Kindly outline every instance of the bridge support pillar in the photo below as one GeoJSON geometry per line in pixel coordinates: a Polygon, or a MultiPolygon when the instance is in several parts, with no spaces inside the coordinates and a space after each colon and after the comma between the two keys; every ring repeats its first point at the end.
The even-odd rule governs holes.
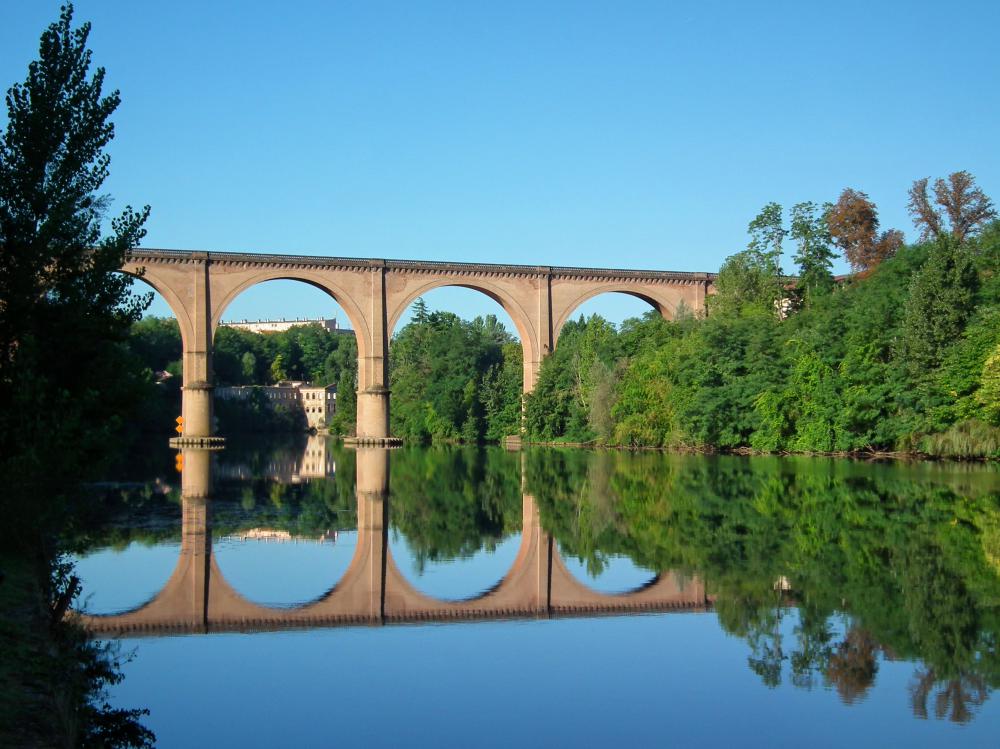
{"type": "Polygon", "coordinates": [[[371,346],[367,356],[359,361],[359,388],[357,394],[357,420],[356,429],[357,441],[362,444],[383,445],[398,441],[390,438],[390,392],[388,388],[388,349],[389,341],[386,282],[386,262],[372,260],[368,275],[370,302],[371,346]]]}
{"type": "Polygon", "coordinates": [[[366,389],[357,391],[357,438],[360,443],[385,443],[390,441],[390,391],[382,385],[374,385],[366,389]]]}
{"type": "Polygon", "coordinates": [[[182,390],[183,437],[188,441],[204,440],[213,436],[213,394],[214,386],[204,380],[187,383],[182,390]]]}
{"type": "Polygon", "coordinates": [[[180,443],[186,445],[205,444],[222,441],[214,437],[213,408],[213,371],[212,364],[213,330],[211,307],[211,295],[210,262],[207,256],[197,258],[191,279],[189,316],[190,324],[182,333],[184,343],[182,405],[183,429],[180,443]]]}

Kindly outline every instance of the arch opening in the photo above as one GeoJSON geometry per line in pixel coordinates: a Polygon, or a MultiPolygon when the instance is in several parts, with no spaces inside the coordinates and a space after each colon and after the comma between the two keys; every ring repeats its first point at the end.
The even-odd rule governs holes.
{"type": "Polygon", "coordinates": [[[491,590],[508,574],[520,547],[524,519],[520,479],[520,458],[518,454],[495,447],[481,448],[448,446],[423,448],[406,447],[393,452],[390,473],[389,546],[399,571],[415,589],[440,600],[466,600],[479,597],[491,590]]]}
{"type": "Polygon", "coordinates": [[[514,563],[521,545],[521,534],[515,534],[470,552],[440,557],[428,557],[419,545],[395,528],[389,538],[389,550],[398,569],[410,585],[422,594],[443,602],[467,602],[483,598],[499,587],[514,563]]]}
{"type": "Polygon", "coordinates": [[[96,616],[113,616],[142,608],[157,596],[165,587],[178,563],[180,543],[160,543],[152,546],[142,541],[131,541],[123,547],[103,547],[74,558],[74,573],[81,580],[82,602],[78,609],[83,613],[96,616]]]}
{"type": "Polygon", "coordinates": [[[588,320],[597,315],[620,331],[637,321],[658,318],[672,320],[683,307],[679,301],[655,298],[651,295],[627,288],[598,288],[582,294],[571,302],[554,322],[553,335],[556,345],[565,325],[570,321],[588,320]]]}
{"type": "Polygon", "coordinates": [[[389,321],[390,339],[388,376],[392,398],[390,432],[395,436],[418,441],[456,440],[468,443],[497,442],[520,431],[521,403],[527,366],[533,355],[530,333],[519,310],[492,290],[442,282],[411,293],[394,311],[389,321]]]}
{"type": "Polygon", "coordinates": [[[361,316],[350,308],[343,294],[316,279],[280,276],[247,280],[218,302],[213,319],[213,362],[216,415],[220,434],[267,431],[314,431],[353,434],[356,417],[356,392],[359,379],[359,361],[364,355],[366,336],[356,326],[361,316]]]}
{"type": "Polygon", "coordinates": [[[255,527],[232,532],[213,541],[213,554],[216,564],[229,586],[247,601],[269,608],[284,609],[299,608],[322,599],[331,593],[343,578],[354,556],[358,539],[357,531],[332,531],[329,536],[300,536],[275,528],[255,527]]]}
{"type": "Polygon", "coordinates": [[[597,593],[611,596],[632,594],[644,589],[659,579],[659,574],[655,571],[639,566],[629,556],[622,554],[596,554],[585,560],[569,554],[559,544],[558,551],[564,565],[578,583],[597,593]]]}

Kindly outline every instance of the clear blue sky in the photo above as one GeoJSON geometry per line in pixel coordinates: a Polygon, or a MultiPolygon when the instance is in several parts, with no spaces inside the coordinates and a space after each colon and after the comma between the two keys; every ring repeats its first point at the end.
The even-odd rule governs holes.
{"type": "MultiPolygon", "coordinates": [[[[92,20],[91,48],[121,96],[109,189],[117,204],[152,204],[146,247],[711,271],[746,243],[746,225],[765,202],[832,201],[846,185],[866,191],[879,206],[884,224],[914,234],[904,204],[912,180],[967,168],[995,200],[1000,199],[1000,56],[996,54],[999,2],[687,2],[500,2],[226,2],[77,0],[76,20],[92,20]]],[[[42,29],[58,15],[58,1],[4,2],[0,14],[0,84],[22,80],[42,29]]],[[[320,313],[319,298],[276,283],[236,301],[227,316],[291,316],[320,313]]],[[[461,314],[491,311],[493,305],[445,295],[461,314]]],[[[616,317],[611,301],[590,303],[616,317]]]]}

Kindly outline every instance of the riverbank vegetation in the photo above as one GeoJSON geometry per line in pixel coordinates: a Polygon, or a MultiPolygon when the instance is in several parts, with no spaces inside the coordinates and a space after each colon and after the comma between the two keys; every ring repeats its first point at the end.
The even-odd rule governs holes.
{"type": "MultiPolygon", "coordinates": [[[[910,207],[922,241],[904,246],[901,231],[880,229],[876,208],[863,192],[847,188],[833,204],[799,203],[786,213],[779,204],[768,204],[750,224],[748,248],[728,258],[720,269],[706,315],[680,306],[668,322],[653,312],[617,327],[596,315],[566,323],[553,353],[544,360],[534,392],[525,399],[523,426],[528,440],[616,446],[811,453],[901,453],[968,458],[1000,457],[1000,226],[991,203],[968,173],[958,172],[935,182],[931,200],[927,180],[917,180],[910,192],[910,207]],[[784,276],[781,262],[788,243],[794,244],[795,277],[784,276]],[[830,268],[839,251],[854,272],[836,279],[830,268]]],[[[391,432],[410,441],[494,442],[522,431],[522,352],[519,342],[491,316],[468,322],[449,312],[431,311],[418,299],[413,317],[390,344],[391,432]]],[[[263,384],[289,378],[339,385],[334,433],[351,434],[355,415],[356,341],[312,325],[263,335],[224,327],[217,333],[215,365],[219,384],[263,384]]],[[[149,367],[179,372],[180,338],[173,321],[144,320],[133,328],[132,348],[149,367]]],[[[231,418],[238,428],[248,419],[231,418]]]]}
{"type": "Polygon", "coordinates": [[[566,324],[553,355],[544,360],[535,391],[526,400],[526,427],[530,439],[615,445],[782,452],[901,451],[969,458],[998,456],[1000,445],[1000,229],[991,206],[966,173],[957,173],[936,185],[938,203],[946,207],[942,215],[929,205],[924,179],[911,190],[911,206],[925,241],[904,247],[897,232],[878,232],[877,213],[864,194],[848,190],[834,206],[796,205],[785,228],[780,207],[770,204],[752,224],[749,249],[728,259],[722,267],[705,317],[680,308],[670,323],[653,314],[625,323],[619,331],[597,316],[566,324]],[[798,278],[789,280],[781,275],[782,242],[787,236],[797,243],[798,278]],[[856,273],[836,280],[830,271],[833,246],[841,247],[856,273]]]}

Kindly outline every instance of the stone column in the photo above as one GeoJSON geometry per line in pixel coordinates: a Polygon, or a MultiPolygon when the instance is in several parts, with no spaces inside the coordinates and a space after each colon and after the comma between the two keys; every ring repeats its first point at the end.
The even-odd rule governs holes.
{"type": "Polygon", "coordinates": [[[194,275],[191,291],[192,300],[191,311],[192,328],[184,341],[183,364],[182,414],[184,419],[182,436],[186,439],[207,438],[213,436],[212,401],[213,394],[212,347],[212,326],[209,269],[210,263],[206,252],[196,257],[192,267],[194,275]]]}
{"type": "Polygon", "coordinates": [[[357,394],[357,437],[360,442],[383,443],[390,438],[390,392],[388,388],[388,328],[385,281],[386,267],[384,260],[372,261],[370,272],[370,320],[372,337],[369,355],[359,365],[359,373],[364,373],[357,394]]]}

